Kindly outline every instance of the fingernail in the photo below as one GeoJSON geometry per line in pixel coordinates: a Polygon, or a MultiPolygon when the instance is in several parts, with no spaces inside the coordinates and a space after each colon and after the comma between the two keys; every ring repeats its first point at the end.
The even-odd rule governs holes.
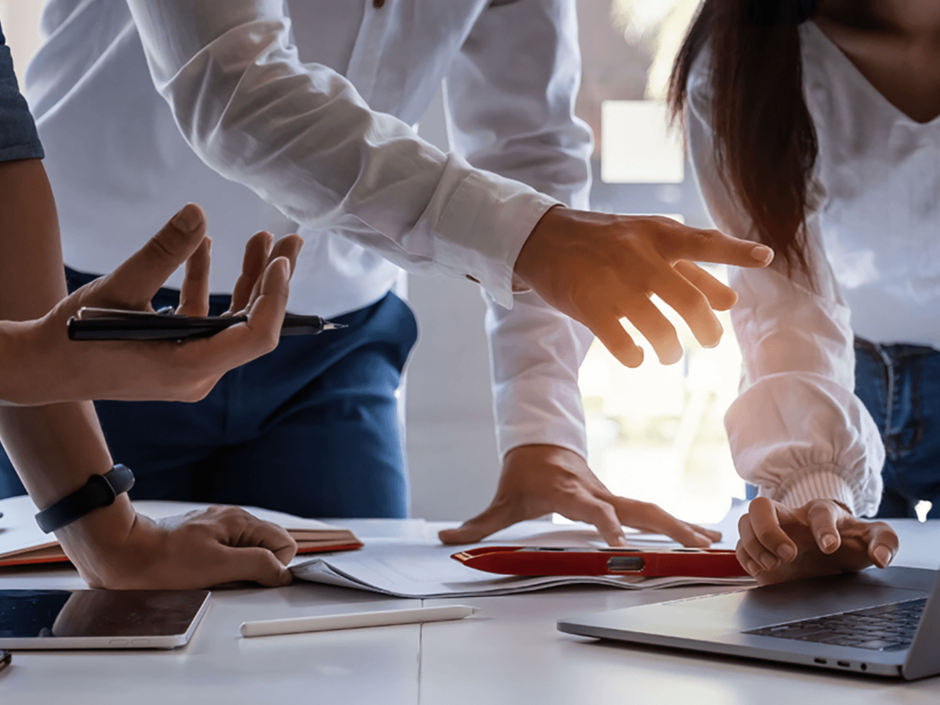
{"type": "Polygon", "coordinates": [[[753,560],[748,560],[745,566],[745,568],[750,575],[755,576],[762,572],[762,568],[753,560]]]}
{"type": "Polygon", "coordinates": [[[756,245],[751,251],[752,258],[763,264],[768,264],[773,260],[774,254],[772,249],[763,245],[756,245]]]}
{"type": "Polygon", "coordinates": [[[626,547],[627,543],[625,535],[621,534],[615,537],[611,545],[614,547],[626,547]]]}
{"type": "Polygon", "coordinates": [[[831,534],[827,534],[826,536],[822,537],[821,542],[823,549],[827,551],[835,546],[838,540],[836,536],[831,534]]]}
{"type": "Polygon", "coordinates": [[[886,567],[891,560],[891,555],[889,550],[882,546],[876,549],[874,553],[877,562],[879,566],[883,568],[886,567]]]}
{"type": "Polygon", "coordinates": [[[761,563],[766,570],[772,570],[776,567],[778,563],[777,559],[769,555],[768,555],[761,558],[761,563]]]}
{"type": "Polygon", "coordinates": [[[793,561],[796,557],[797,553],[796,549],[792,546],[788,545],[784,545],[779,547],[777,551],[778,555],[784,560],[788,562],[793,561]]]}
{"type": "Polygon", "coordinates": [[[202,225],[203,219],[200,210],[191,203],[179,211],[173,219],[172,223],[176,228],[185,233],[190,233],[194,232],[202,225]]]}

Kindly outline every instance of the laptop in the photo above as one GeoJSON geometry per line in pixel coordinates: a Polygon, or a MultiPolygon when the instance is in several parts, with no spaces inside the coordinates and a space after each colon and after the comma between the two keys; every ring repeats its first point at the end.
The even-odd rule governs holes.
{"type": "Polygon", "coordinates": [[[893,567],[882,570],[872,568],[857,574],[830,576],[634,607],[559,620],[557,627],[561,632],[616,641],[787,663],[823,669],[914,680],[940,674],[940,572],[920,569],[893,567]]]}

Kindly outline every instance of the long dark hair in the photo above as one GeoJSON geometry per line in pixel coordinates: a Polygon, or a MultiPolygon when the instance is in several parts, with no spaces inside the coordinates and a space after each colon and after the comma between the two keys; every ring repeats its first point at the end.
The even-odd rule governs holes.
{"type": "Polygon", "coordinates": [[[790,275],[797,269],[810,276],[806,248],[806,212],[811,203],[811,177],[819,149],[815,129],[804,98],[801,44],[799,25],[815,12],[815,0],[704,0],[679,52],[670,80],[669,105],[674,119],[683,119],[688,101],[687,85],[693,64],[708,41],[711,51],[712,124],[716,165],[723,182],[749,216],[761,241],[773,248],[786,264],[790,275]]]}

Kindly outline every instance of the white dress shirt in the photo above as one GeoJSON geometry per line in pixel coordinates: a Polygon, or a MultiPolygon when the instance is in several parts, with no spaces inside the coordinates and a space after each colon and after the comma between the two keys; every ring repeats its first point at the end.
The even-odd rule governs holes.
{"type": "Polygon", "coordinates": [[[307,241],[292,283],[290,310],[333,316],[368,306],[389,292],[403,268],[478,280],[491,297],[488,316],[500,451],[528,443],[551,443],[586,453],[577,371],[591,338],[587,331],[529,294],[513,294],[513,264],[526,238],[546,210],[559,202],[580,208],[588,207],[590,131],[572,115],[580,72],[574,0],[386,0],[144,0],[48,0],[43,20],[46,41],[27,71],[27,93],[49,156],[45,164],[58,198],[65,262],[76,270],[99,273],[115,268],[186,201],[199,202],[205,208],[214,242],[211,290],[226,293],[237,278],[244,241],[259,228],[281,233],[298,229],[307,241]],[[453,152],[446,155],[417,137],[412,127],[423,114],[444,79],[453,152]]]}
{"type": "MultiPolygon", "coordinates": [[[[908,343],[940,347],[940,119],[917,124],[887,101],[813,22],[802,27],[805,96],[820,144],[815,177],[822,197],[808,216],[809,254],[815,289],[801,275],[791,280],[780,260],[766,270],[732,270],[732,285],[742,297],[732,315],[747,367],[741,393],[725,418],[738,473],[760,487],[762,494],[796,507],[813,498],[839,499],[860,515],[874,515],[880,502],[885,451],[876,423],[855,393],[854,335],[879,343],[908,343]]],[[[723,186],[715,169],[708,79],[709,53],[700,56],[690,78],[689,143],[698,180],[718,227],[740,237],[754,238],[751,222],[723,186]]]]}

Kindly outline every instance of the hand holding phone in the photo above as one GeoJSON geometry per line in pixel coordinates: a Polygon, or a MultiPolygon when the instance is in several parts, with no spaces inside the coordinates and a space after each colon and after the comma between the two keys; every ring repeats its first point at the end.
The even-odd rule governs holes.
{"type": "MultiPolygon", "coordinates": [[[[134,340],[138,341],[181,340],[210,337],[232,326],[249,321],[247,315],[203,316],[193,316],[179,315],[168,311],[148,312],[84,307],[68,320],[68,335],[71,340],[84,341],[103,341],[134,340]]],[[[280,337],[307,335],[316,335],[326,331],[344,329],[346,325],[330,322],[318,316],[305,316],[286,313],[280,331],[280,337]]]]}
{"type": "MultiPolygon", "coordinates": [[[[226,372],[270,352],[277,346],[287,304],[290,276],[304,241],[294,234],[275,241],[271,233],[258,233],[247,241],[242,271],[233,289],[232,306],[225,329],[209,338],[176,342],[183,339],[176,330],[171,338],[143,341],[139,337],[123,342],[87,342],[79,345],[67,339],[68,321],[82,309],[114,309],[134,312],[145,319],[155,316],[150,301],[175,270],[186,264],[179,304],[172,316],[158,316],[161,323],[186,317],[205,317],[209,310],[209,277],[211,241],[207,238],[205,217],[197,206],[188,205],[154,237],[114,271],[79,288],[39,320],[8,324],[19,351],[16,357],[18,368],[6,375],[3,402],[25,406],[89,400],[120,400],[197,401],[204,398],[226,372]]],[[[193,323],[182,321],[184,328],[193,323]]]]}

